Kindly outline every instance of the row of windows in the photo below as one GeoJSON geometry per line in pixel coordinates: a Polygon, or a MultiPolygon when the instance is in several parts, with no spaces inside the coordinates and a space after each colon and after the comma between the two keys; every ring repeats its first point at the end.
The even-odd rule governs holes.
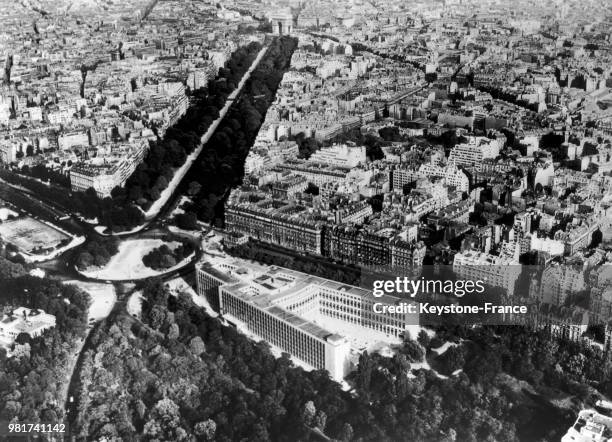
{"type": "Polygon", "coordinates": [[[323,314],[332,318],[369,328],[373,330],[397,337],[405,330],[401,327],[394,326],[389,324],[385,325],[378,321],[374,321],[363,318],[357,318],[354,316],[339,312],[333,309],[322,308],[321,311],[323,314]]]}
{"type": "Polygon", "coordinates": [[[225,292],[222,292],[223,307],[225,311],[245,323],[250,330],[263,339],[275,345],[293,355],[299,359],[316,368],[325,368],[325,344],[315,338],[260,309],[225,292]]]}
{"type": "Polygon", "coordinates": [[[293,311],[302,310],[302,307],[309,307],[305,310],[309,310],[314,308],[318,308],[318,294],[315,294],[287,306],[286,309],[293,312],[293,311]]]}
{"type": "Polygon", "coordinates": [[[322,290],[321,293],[323,299],[336,302],[337,303],[341,303],[345,305],[356,307],[362,307],[363,303],[361,298],[353,297],[346,296],[337,294],[337,292],[333,291],[322,290]]]}
{"type": "Polygon", "coordinates": [[[198,283],[197,285],[200,295],[203,295],[205,290],[206,291],[209,289],[219,287],[224,282],[219,279],[215,278],[208,274],[202,271],[197,272],[198,283]]]}
{"type": "Polygon", "coordinates": [[[382,314],[375,314],[372,310],[352,308],[343,307],[331,302],[321,301],[322,311],[327,310],[336,312],[340,314],[352,315],[358,319],[365,319],[376,323],[400,327],[404,327],[405,321],[401,319],[397,319],[396,315],[392,315],[386,316],[382,314]]]}
{"type": "Polygon", "coordinates": [[[319,253],[320,245],[320,238],[319,234],[306,231],[301,229],[296,231],[297,226],[272,226],[267,222],[260,222],[250,219],[235,219],[228,218],[227,224],[229,230],[238,232],[252,236],[263,241],[288,245],[296,249],[302,249],[319,253]]]}

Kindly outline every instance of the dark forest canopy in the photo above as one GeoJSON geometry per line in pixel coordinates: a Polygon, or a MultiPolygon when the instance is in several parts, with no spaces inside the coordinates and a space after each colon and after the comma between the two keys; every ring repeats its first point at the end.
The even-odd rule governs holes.
{"type": "Polygon", "coordinates": [[[78,347],[78,342],[84,338],[87,325],[87,313],[90,302],[89,295],[72,285],[65,285],[58,281],[50,279],[41,279],[27,275],[24,268],[0,258],[0,309],[12,309],[21,306],[33,309],[41,309],[56,317],[56,327],[46,331],[39,337],[18,337],[17,341],[21,346],[20,357],[7,358],[4,350],[0,348],[0,421],[7,422],[17,418],[19,422],[37,423],[41,422],[53,424],[65,422],[63,403],[65,399],[64,380],[70,369],[69,363],[78,347]]]}
{"type": "Polygon", "coordinates": [[[116,324],[98,331],[94,339],[97,347],[88,354],[82,376],[83,386],[77,432],[85,438],[132,438],[137,435],[164,440],[188,440],[193,435],[203,440],[271,440],[282,441],[313,440],[316,432],[337,440],[389,441],[394,440],[476,441],[557,440],[572,422],[574,412],[558,410],[536,392],[541,388],[556,388],[586,401],[591,393],[589,387],[578,381],[577,361],[584,365],[589,376],[602,377],[605,370],[598,356],[578,344],[552,341],[545,333],[535,333],[523,327],[503,327],[440,329],[433,339],[420,335],[418,341],[408,339],[393,357],[362,353],[358,368],[348,379],[356,394],[346,392],[323,371],[307,372],[295,366],[286,356],[275,359],[264,342],[256,343],[194,305],[188,294],[174,296],[158,282],[145,287],[142,315],[144,325],[125,315],[116,324]],[[416,369],[413,364],[420,363],[447,340],[458,344],[434,361],[434,366],[449,377],[443,377],[430,370],[416,369]],[[513,388],[525,380],[532,393],[513,388]]]}

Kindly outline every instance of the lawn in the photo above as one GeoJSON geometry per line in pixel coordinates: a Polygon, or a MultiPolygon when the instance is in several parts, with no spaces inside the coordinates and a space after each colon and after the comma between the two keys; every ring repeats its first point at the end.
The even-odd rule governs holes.
{"type": "Polygon", "coordinates": [[[69,239],[69,237],[60,231],[33,218],[27,217],[22,217],[17,219],[0,223],[0,238],[14,245],[20,250],[29,254],[48,249],[52,249],[58,246],[64,240],[69,239]]]}
{"type": "Polygon", "coordinates": [[[165,242],[160,239],[137,239],[122,241],[118,246],[119,251],[103,268],[91,269],[82,272],[85,276],[93,278],[116,281],[123,280],[141,279],[148,277],[156,276],[169,271],[183,264],[179,263],[173,268],[162,271],[158,271],[145,266],[142,261],[143,256],[147,254],[154,249],[165,244],[172,250],[179,246],[180,242],[165,242]]]}

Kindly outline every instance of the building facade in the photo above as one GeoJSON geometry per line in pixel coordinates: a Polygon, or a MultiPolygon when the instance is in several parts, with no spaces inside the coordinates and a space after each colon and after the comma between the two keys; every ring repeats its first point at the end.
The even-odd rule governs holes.
{"type": "Polygon", "coordinates": [[[347,339],[336,329],[343,324],[361,328],[366,332],[383,334],[391,338],[399,338],[413,326],[418,326],[418,314],[376,313],[375,303],[398,305],[401,299],[389,296],[374,298],[371,291],[280,267],[267,267],[235,259],[219,260],[214,263],[204,262],[197,266],[197,293],[209,299],[217,294],[219,312],[226,321],[240,329],[268,342],[314,368],[327,370],[333,379],[340,381],[351,371],[350,354],[352,349],[347,339]]]}

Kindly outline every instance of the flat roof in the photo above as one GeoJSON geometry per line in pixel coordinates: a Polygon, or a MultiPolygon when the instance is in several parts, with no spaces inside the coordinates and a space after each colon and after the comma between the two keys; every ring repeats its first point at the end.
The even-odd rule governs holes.
{"type": "MultiPolygon", "coordinates": [[[[326,288],[346,293],[371,302],[385,302],[389,304],[396,304],[400,302],[410,302],[410,299],[404,299],[386,294],[378,298],[374,298],[371,290],[330,280],[289,269],[276,266],[267,267],[257,264],[252,264],[240,259],[233,258],[201,267],[207,271],[219,267],[224,263],[231,268],[234,273],[243,268],[246,277],[239,279],[230,278],[223,288],[237,297],[283,320],[289,324],[311,335],[324,341],[331,337],[334,342],[344,338],[344,337],[326,329],[305,318],[295,314],[283,308],[278,302],[282,298],[296,296],[312,287],[326,288]]],[[[222,269],[216,269],[214,274],[223,273],[222,269]]]]}

